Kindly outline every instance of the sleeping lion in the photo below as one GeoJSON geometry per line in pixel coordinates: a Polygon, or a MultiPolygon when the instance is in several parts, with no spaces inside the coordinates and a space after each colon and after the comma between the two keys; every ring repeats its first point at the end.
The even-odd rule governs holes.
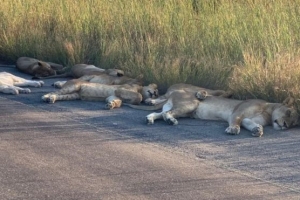
{"type": "MultiPolygon", "coordinates": [[[[293,107],[294,99],[290,97],[286,99],[283,103],[270,103],[263,100],[256,99],[244,100],[237,100],[225,98],[221,96],[215,96],[209,95],[207,91],[203,90],[196,92],[196,93],[179,90],[170,94],[166,101],[151,107],[154,111],[162,107],[162,112],[152,113],[146,116],[146,120],[148,124],[154,124],[154,121],[158,119],[163,119],[168,123],[172,125],[177,125],[178,123],[176,118],[185,117],[190,117],[198,119],[227,121],[229,125],[226,129],[225,132],[229,134],[236,135],[240,133],[240,126],[252,132],[252,136],[261,137],[263,134],[263,126],[272,125],[275,130],[284,130],[292,127],[298,125],[299,121],[299,116],[296,109],[293,107]]],[[[147,108],[138,106],[129,106],[137,109],[150,110],[151,105],[147,108]]]]}
{"type": "Polygon", "coordinates": [[[198,119],[228,121],[229,127],[224,131],[229,134],[236,135],[240,133],[240,128],[241,126],[252,132],[252,135],[259,137],[263,135],[263,126],[272,125],[275,130],[283,130],[294,126],[299,123],[299,116],[296,110],[293,106],[294,99],[290,97],[286,99],[283,103],[270,103],[263,100],[254,99],[244,101],[240,100],[228,99],[233,93],[220,90],[210,90],[187,84],[175,84],[169,88],[165,95],[163,95],[156,99],[148,99],[144,101],[153,106],[133,105],[127,105],[133,108],[143,110],[158,110],[162,108],[162,112],[152,113],[146,116],[146,120],[148,124],[154,124],[154,121],[158,119],[163,119],[170,124],[175,125],[179,124],[176,118],[183,117],[190,117],[198,119]]]}
{"type": "Polygon", "coordinates": [[[7,94],[12,94],[16,95],[20,93],[29,93],[32,91],[28,88],[22,88],[20,87],[26,86],[37,87],[41,87],[45,84],[44,83],[43,81],[35,81],[29,80],[19,77],[7,72],[0,72],[0,92],[7,94]]]}
{"type": "Polygon", "coordinates": [[[59,78],[63,78],[68,77],[75,78],[79,78],[86,75],[104,75],[111,76],[120,77],[124,75],[124,71],[119,69],[104,69],[97,67],[93,65],[85,64],[75,64],[75,65],[70,68],[71,69],[65,68],[63,68],[60,72],[59,74],[54,74],[51,76],[47,76],[39,77],[37,76],[33,78],[36,79],[40,79],[59,78]]]}
{"type": "Polygon", "coordinates": [[[121,106],[123,102],[130,104],[140,104],[144,100],[148,98],[156,98],[158,95],[157,84],[150,84],[147,86],[142,86],[135,84],[111,85],[102,84],[98,83],[92,83],[84,81],[77,79],[73,79],[64,84],[64,86],[59,90],[55,92],[47,94],[42,96],[42,100],[49,103],[55,103],[56,101],[71,100],[77,100],[102,101],[107,101],[106,108],[111,109],[116,108],[121,106]]]}
{"type": "MultiPolygon", "coordinates": [[[[201,90],[205,90],[210,95],[216,96],[220,96],[227,97],[227,98],[232,96],[232,92],[231,91],[217,90],[213,90],[189,84],[183,83],[176,83],[178,84],[171,85],[168,89],[164,95],[162,95],[155,99],[150,99],[150,98],[145,100],[145,103],[149,105],[156,105],[164,102],[167,101],[167,100],[173,92],[178,91],[186,92],[191,93],[195,93],[201,90]]],[[[145,109],[147,109],[147,107],[141,106],[145,109]]]]}
{"type": "Polygon", "coordinates": [[[21,57],[17,59],[16,64],[16,68],[20,71],[27,74],[31,75],[35,77],[45,77],[49,76],[56,75],[58,71],[63,69],[63,67],[62,65],[50,62],[46,62],[32,58],[28,57],[21,57]]]}
{"type": "MultiPolygon", "coordinates": [[[[100,74],[98,75],[85,75],[79,78],[78,79],[78,80],[83,81],[94,83],[98,83],[110,85],[114,85],[131,84],[135,84],[142,85],[143,81],[143,75],[139,75],[139,76],[135,78],[131,78],[127,76],[115,76],[104,74],[100,75],[100,74]]],[[[56,88],[62,88],[67,81],[57,81],[52,85],[56,88]]]]}

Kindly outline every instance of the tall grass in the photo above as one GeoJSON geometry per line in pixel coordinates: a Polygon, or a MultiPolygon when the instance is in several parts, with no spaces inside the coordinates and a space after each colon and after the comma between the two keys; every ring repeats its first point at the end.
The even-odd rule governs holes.
{"type": "Polygon", "coordinates": [[[135,76],[143,72],[146,82],[157,82],[163,90],[173,83],[184,82],[199,85],[210,88],[232,89],[238,98],[256,97],[272,101],[281,101],[285,96],[290,95],[300,99],[299,91],[300,59],[299,53],[300,35],[300,1],[261,0],[112,0],[2,0],[0,8],[0,57],[14,61],[21,56],[29,56],[70,66],[76,63],[91,63],[103,68],[109,68],[116,67],[125,70],[128,75],[135,76]]]}

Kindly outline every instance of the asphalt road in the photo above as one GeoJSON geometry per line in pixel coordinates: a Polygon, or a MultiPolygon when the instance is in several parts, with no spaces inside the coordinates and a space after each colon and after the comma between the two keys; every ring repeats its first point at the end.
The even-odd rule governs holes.
{"type": "MultiPolygon", "coordinates": [[[[178,126],[171,126],[162,121],[158,121],[153,125],[149,126],[145,124],[145,116],[150,112],[136,110],[126,107],[109,111],[104,109],[104,103],[100,102],[69,101],[48,104],[41,101],[41,96],[46,93],[55,90],[51,85],[55,80],[63,79],[50,79],[45,81],[45,86],[41,88],[32,88],[32,94],[8,95],[0,94],[0,199],[32,200],[81,199],[85,200],[114,199],[225,199],[300,199],[300,127],[281,132],[274,131],[269,127],[265,129],[265,135],[261,138],[252,137],[249,132],[242,130],[241,135],[233,136],[225,134],[226,122],[204,121],[192,119],[180,119],[178,126]]],[[[0,66],[0,71],[6,71],[25,78],[31,77],[20,73],[11,67],[0,66]]]]}

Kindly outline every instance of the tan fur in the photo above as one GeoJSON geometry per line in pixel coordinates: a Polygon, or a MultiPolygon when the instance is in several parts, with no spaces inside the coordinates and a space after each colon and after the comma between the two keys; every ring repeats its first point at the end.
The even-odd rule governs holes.
{"type": "MultiPolygon", "coordinates": [[[[119,76],[113,76],[105,74],[100,74],[102,75],[86,75],[79,78],[78,80],[83,81],[94,83],[97,83],[110,85],[114,85],[133,84],[142,85],[143,81],[142,80],[143,76],[141,75],[135,78],[131,78],[126,76],[117,77],[119,76]]],[[[52,85],[57,88],[62,88],[66,81],[57,81],[52,85]]]]}
{"type": "Polygon", "coordinates": [[[45,77],[55,75],[58,70],[62,70],[64,66],[54,63],[41,61],[33,58],[25,57],[20,57],[16,62],[16,68],[20,71],[27,74],[31,75],[35,77],[45,77]]]}
{"type": "Polygon", "coordinates": [[[156,84],[151,84],[148,86],[142,86],[135,84],[114,85],[110,85],[95,83],[86,82],[78,79],[68,81],[61,90],[51,93],[42,96],[42,100],[49,103],[54,103],[59,100],[78,100],[76,99],[95,101],[105,101],[105,99],[107,103],[106,107],[109,109],[112,109],[116,107],[120,107],[123,102],[131,104],[139,104],[143,100],[147,98],[154,98],[158,93],[156,84]]]}
{"type": "Polygon", "coordinates": [[[120,77],[124,75],[124,71],[117,69],[102,69],[97,67],[93,65],[81,64],[75,64],[70,70],[71,76],[74,78],[79,78],[85,75],[99,75],[106,74],[112,76],[116,76],[120,77]]]}
{"type": "Polygon", "coordinates": [[[152,113],[146,116],[148,124],[153,124],[156,119],[162,118],[170,124],[175,125],[179,124],[176,118],[183,117],[191,117],[199,119],[212,120],[218,120],[227,121],[229,125],[225,132],[229,134],[235,135],[240,133],[240,128],[241,126],[252,132],[252,135],[259,137],[263,135],[263,126],[272,125],[275,130],[284,130],[297,125],[299,121],[299,117],[297,111],[292,105],[293,100],[290,98],[286,100],[282,104],[278,103],[269,103],[265,101],[256,99],[243,101],[208,95],[207,91],[201,91],[196,93],[181,91],[175,91],[170,95],[168,99],[163,105],[161,113],[152,113]]]}
{"type": "Polygon", "coordinates": [[[199,91],[204,90],[209,94],[207,95],[217,96],[228,97],[232,96],[232,92],[231,91],[217,90],[212,90],[196,86],[190,84],[180,83],[179,84],[175,84],[169,87],[165,94],[158,97],[159,98],[153,99],[149,98],[145,100],[145,103],[152,106],[148,106],[142,105],[134,106],[128,105],[131,107],[136,109],[147,110],[157,110],[161,108],[162,108],[163,104],[167,101],[171,94],[177,91],[185,93],[189,93],[194,94],[199,91]]]}
{"type": "Polygon", "coordinates": [[[0,92],[8,94],[16,94],[14,95],[21,93],[30,93],[31,91],[30,89],[26,88],[21,88],[19,87],[26,86],[37,87],[41,87],[45,84],[44,83],[43,81],[37,81],[27,80],[25,79],[6,72],[0,72],[0,92]]]}
{"type": "Polygon", "coordinates": [[[69,69],[65,68],[62,70],[65,71],[65,72],[58,75],[55,75],[47,77],[39,77],[44,79],[47,78],[59,78],[64,77],[79,78],[86,75],[100,75],[113,76],[120,77],[124,75],[124,71],[117,69],[105,69],[99,68],[93,65],[85,64],[77,64],[73,66],[68,70],[69,69]]]}
{"type": "MultiPolygon", "coordinates": [[[[123,71],[118,69],[103,69],[96,67],[93,65],[81,64],[77,64],[72,67],[69,72],[64,73],[59,75],[47,77],[48,78],[65,77],[69,77],[78,78],[79,80],[96,83],[107,84],[111,85],[132,84],[137,84],[142,85],[143,81],[142,80],[143,76],[141,75],[136,78],[132,78],[125,76],[123,71]]],[[[57,81],[52,85],[57,88],[62,88],[63,86],[67,81],[57,81]]]]}

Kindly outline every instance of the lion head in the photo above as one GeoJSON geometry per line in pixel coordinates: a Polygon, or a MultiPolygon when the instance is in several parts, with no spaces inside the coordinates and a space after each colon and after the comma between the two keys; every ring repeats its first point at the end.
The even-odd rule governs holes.
{"type": "Polygon", "coordinates": [[[49,76],[56,75],[56,71],[53,69],[51,67],[48,63],[40,61],[38,61],[32,68],[32,70],[33,74],[37,77],[45,77],[49,76]]]}
{"type": "Polygon", "coordinates": [[[272,124],[274,129],[277,130],[284,130],[291,127],[298,125],[299,121],[299,116],[296,109],[291,105],[294,103],[294,99],[293,99],[289,97],[283,103],[283,104],[278,107],[276,107],[272,113],[272,124]]]}
{"type": "Polygon", "coordinates": [[[143,100],[145,100],[149,98],[150,98],[154,99],[158,97],[159,93],[158,92],[157,85],[153,83],[151,84],[150,84],[147,86],[143,86],[141,94],[142,94],[143,100]]]}

